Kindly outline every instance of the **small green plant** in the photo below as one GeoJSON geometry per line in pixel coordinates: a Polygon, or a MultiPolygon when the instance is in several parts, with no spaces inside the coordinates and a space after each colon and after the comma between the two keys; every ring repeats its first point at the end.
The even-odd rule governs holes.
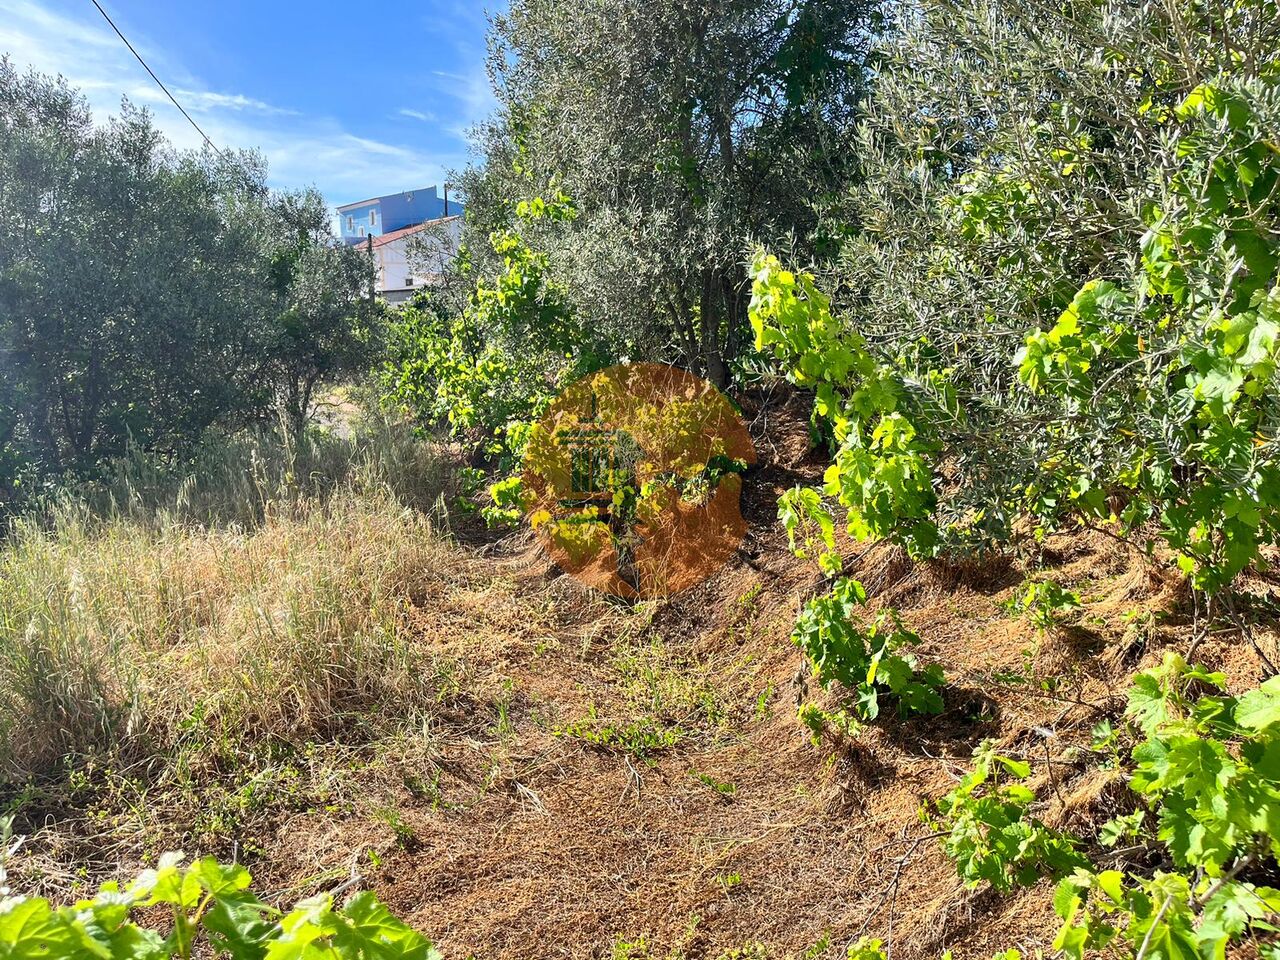
{"type": "Polygon", "coordinates": [[[690,776],[722,797],[731,798],[737,793],[737,786],[731,782],[721,781],[707,774],[690,769],[690,776]]]}
{"type": "Polygon", "coordinates": [[[1051,580],[1026,582],[1004,606],[1010,614],[1023,616],[1039,630],[1047,631],[1059,625],[1064,617],[1071,611],[1080,608],[1081,600],[1078,594],[1063,587],[1051,580]]]}
{"type": "Polygon", "coordinates": [[[805,949],[801,956],[801,960],[818,960],[825,956],[831,945],[831,935],[825,931],[815,942],[805,949]]]}
{"type": "Polygon", "coordinates": [[[504,678],[501,685],[502,693],[494,700],[495,718],[490,730],[493,736],[500,741],[504,741],[512,736],[515,730],[515,724],[511,714],[511,709],[515,691],[515,681],[510,678],[504,678]]]}
{"type": "Polygon", "coordinates": [[[759,598],[763,590],[763,583],[757,582],[737,598],[736,605],[739,611],[744,614],[751,614],[756,612],[759,598]]]}
{"type": "Polygon", "coordinates": [[[1188,665],[1179,655],[1170,652],[1161,666],[1136,675],[1126,711],[1145,737],[1131,752],[1135,767],[1129,784],[1158,821],[1158,838],[1166,844],[1176,866],[1221,878],[1240,858],[1280,857],[1280,766],[1280,677],[1274,677],[1240,698],[1223,695],[1224,675],[1188,665]],[[1198,689],[1213,691],[1202,696],[1192,695],[1198,689]]]}
{"type": "Polygon", "coordinates": [[[1099,757],[1100,766],[1106,769],[1117,767],[1121,762],[1120,748],[1119,744],[1121,731],[1107,718],[1103,718],[1091,728],[1091,742],[1089,750],[1099,757]]]}
{"type": "Polygon", "coordinates": [[[330,958],[344,960],[441,960],[429,941],[394,917],[370,892],[357,893],[339,907],[329,893],[310,897],[286,913],[269,906],[250,891],[251,876],[243,867],[205,858],[184,866],[181,852],[162,855],[156,869],[146,871],[124,887],[112,881],[102,886],[96,897],[58,908],[41,897],[6,896],[0,902],[0,955],[45,960],[189,960],[193,956],[231,957],[235,960],[330,958]],[[145,927],[130,918],[135,909],[148,911],[145,927]]]}
{"type": "Polygon", "coordinates": [[[733,872],[731,873],[718,875],[717,879],[726,894],[742,884],[744,880],[740,872],[733,872]]]}
{"type": "MultiPolygon", "coordinates": [[[[989,742],[978,749],[974,771],[936,805],[942,819],[925,821],[946,831],[946,847],[969,885],[985,881],[1002,891],[1050,873],[1060,878],[1053,904],[1063,922],[1053,947],[1070,960],[1101,954],[1150,960],[1199,960],[1224,957],[1230,945],[1249,935],[1275,933],[1280,912],[1280,890],[1262,885],[1245,871],[1275,863],[1280,851],[1280,676],[1238,697],[1225,694],[1225,676],[1187,663],[1171,652],[1159,667],[1135,675],[1125,714],[1141,739],[1132,750],[1128,786],[1144,805],[1102,824],[1096,839],[1104,849],[1126,843],[1161,854],[1161,865],[1150,873],[1102,869],[1079,855],[1076,839],[1048,828],[1027,814],[1034,795],[1021,785],[998,783],[1001,772],[1023,780],[1029,773],[1026,764],[995,754],[989,742]]],[[[1094,750],[1119,763],[1121,731],[1108,721],[1094,727],[1094,750]]],[[[1261,955],[1274,960],[1277,950],[1263,945],[1261,955]]]]}
{"type": "Polygon", "coordinates": [[[756,699],[753,717],[757,722],[765,719],[769,716],[768,704],[776,689],[774,684],[770,682],[766,686],[759,694],[756,699]]]}
{"type": "Polygon", "coordinates": [[[809,732],[810,743],[816,748],[820,745],[824,732],[831,730],[850,738],[857,736],[863,727],[858,720],[843,708],[832,711],[825,710],[811,702],[800,705],[797,711],[797,717],[800,722],[809,732]]]}
{"type": "Polygon", "coordinates": [[[433,810],[448,806],[443,797],[441,782],[441,770],[437,767],[425,778],[411,772],[406,773],[403,777],[404,786],[411,796],[418,800],[428,800],[433,810]]]}
{"type": "Polygon", "coordinates": [[[807,603],[792,634],[793,641],[804,651],[824,689],[837,682],[854,694],[854,711],[861,720],[873,720],[880,714],[880,696],[892,697],[901,716],[940,713],[944,704],[939,690],[945,683],[940,666],[932,664],[918,672],[915,658],[905,649],[919,644],[921,638],[905,627],[898,613],[892,609],[879,612],[868,624],[854,620],[854,609],[866,603],[866,593],[860,581],[841,577],[829,593],[807,603]]]}
{"type": "Polygon", "coordinates": [[[1115,817],[1105,823],[1099,828],[1098,841],[1103,847],[1115,847],[1123,840],[1129,840],[1137,838],[1141,831],[1145,818],[1145,811],[1136,810],[1129,814],[1115,817]]]}
{"type": "Polygon", "coordinates": [[[1019,783],[1000,782],[1003,776],[1022,781],[1031,772],[1027,763],[997,754],[992,741],[985,741],[975,752],[973,769],[963,777],[959,785],[936,802],[937,819],[927,809],[922,811],[923,821],[946,835],[945,848],[956,864],[959,875],[970,888],[985,882],[999,890],[1008,890],[1017,885],[1030,885],[1046,874],[1060,878],[1086,862],[1076,851],[1076,840],[1047,826],[1028,812],[1036,797],[1030,789],[1019,783]]]}
{"type": "Polygon", "coordinates": [[[883,943],[880,939],[862,938],[847,947],[846,960],[885,960],[885,954],[883,943]]]}
{"type": "Polygon", "coordinates": [[[486,474],[482,468],[464,466],[459,468],[458,474],[459,492],[455,500],[455,505],[460,512],[467,514],[475,513],[479,508],[478,499],[485,484],[486,474]]]}
{"type": "Polygon", "coordinates": [[[404,819],[399,810],[389,806],[380,808],[376,813],[377,818],[385,824],[392,832],[398,845],[407,848],[416,843],[418,837],[411,825],[404,819]]]}
{"type": "Polygon", "coordinates": [[[553,735],[576,738],[604,750],[629,754],[641,760],[650,760],[653,756],[677,745],[684,738],[684,731],[678,726],[662,727],[647,717],[625,724],[618,724],[600,717],[593,703],[589,708],[587,716],[554,729],[553,735]]]}
{"type": "Polygon", "coordinates": [[[764,620],[761,616],[760,598],[764,585],[758,581],[734,600],[729,628],[734,638],[740,643],[745,643],[753,639],[759,638],[766,627],[764,620]]]}
{"type": "Polygon", "coordinates": [[[633,940],[619,938],[615,941],[610,952],[610,960],[651,960],[652,955],[648,939],[643,936],[633,940]]]}
{"type": "Polygon", "coordinates": [[[499,527],[517,524],[523,517],[527,504],[521,475],[514,475],[499,480],[489,486],[488,491],[493,506],[481,506],[480,513],[488,527],[499,527]]]}

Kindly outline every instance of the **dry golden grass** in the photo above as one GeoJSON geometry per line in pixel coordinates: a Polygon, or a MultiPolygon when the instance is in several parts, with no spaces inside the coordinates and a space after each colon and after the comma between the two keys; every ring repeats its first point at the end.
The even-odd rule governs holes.
{"type": "MultiPolygon", "coordinates": [[[[375,457],[337,462],[347,469],[297,482],[291,462],[282,458],[274,477],[262,467],[261,447],[251,452],[261,475],[242,490],[181,479],[165,488],[122,485],[126,495],[97,496],[116,505],[104,517],[81,501],[63,500],[38,517],[17,521],[0,553],[0,770],[10,779],[50,774],[68,758],[110,751],[124,759],[172,754],[181,741],[198,741],[232,752],[270,738],[291,741],[330,734],[356,721],[367,726],[393,705],[396,723],[413,722],[415,712],[433,695],[432,672],[421,650],[405,643],[408,599],[442,586],[453,564],[433,515],[411,508],[377,475],[391,456],[375,457]],[[209,519],[217,505],[236,503],[236,521],[195,523],[189,517],[196,503],[209,519]]],[[[432,464],[415,492],[442,496],[444,471],[432,464]]]]}

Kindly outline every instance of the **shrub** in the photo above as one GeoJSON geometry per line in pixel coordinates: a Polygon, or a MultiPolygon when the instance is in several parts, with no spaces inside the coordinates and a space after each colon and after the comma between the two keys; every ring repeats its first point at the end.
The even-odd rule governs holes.
{"type": "Polygon", "coordinates": [[[1139,674],[1130,692],[1127,712],[1146,738],[1133,749],[1134,771],[1129,785],[1158,816],[1158,834],[1180,869],[1200,869],[1212,877],[1221,877],[1234,859],[1248,855],[1267,855],[1280,859],[1280,772],[1271,760],[1280,754],[1280,677],[1274,677],[1238,699],[1220,694],[1225,682],[1223,675],[1187,665],[1177,654],[1168,654],[1161,667],[1139,674]],[[1188,692],[1196,685],[1218,692],[1192,699],[1188,692]]]}
{"type": "Polygon", "coordinates": [[[856,539],[890,538],[918,557],[1044,535],[1065,525],[1107,523],[1124,537],[1161,538],[1198,589],[1218,593],[1280,536],[1280,469],[1270,437],[1277,397],[1274,375],[1280,316],[1277,288],[1280,106],[1276,9],[1272,0],[1216,0],[1187,13],[1125,3],[1037,5],[1034,18],[1005,0],[957,6],[931,3],[903,9],[899,32],[885,47],[886,64],[864,140],[867,181],[852,191],[849,218],[859,226],[826,293],[815,278],[762,253],[754,262],[751,315],[759,348],[772,353],[793,381],[815,391],[815,415],[833,441],[834,456],[818,502],[785,505],[809,518],[834,503],[856,539]]]}
{"type": "Polygon", "coordinates": [[[888,610],[876,614],[869,623],[859,623],[852,619],[853,609],[866,603],[866,593],[859,581],[841,578],[828,594],[806,603],[791,637],[804,652],[824,688],[838,682],[854,694],[856,714],[863,720],[872,720],[880,713],[880,696],[889,696],[896,704],[900,715],[941,712],[943,704],[939,691],[944,682],[940,666],[933,664],[918,672],[916,661],[905,649],[920,642],[919,637],[906,628],[896,611],[888,610]]]}
{"type": "Polygon", "coordinates": [[[1104,833],[1128,832],[1138,843],[1161,844],[1174,868],[1144,876],[1090,867],[1079,869],[1060,883],[1054,905],[1064,922],[1054,946],[1073,960],[1093,951],[1118,948],[1166,958],[1222,956],[1228,945],[1251,931],[1271,931],[1280,907],[1280,891],[1239,877],[1249,865],[1280,855],[1280,774],[1272,760],[1280,749],[1280,678],[1273,678],[1238,698],[1222,695],[1223,676],[1185,663],[1177,654],[1168,654],[1162,666],[1136,675],[1126,711],[1144,737],[1132,751],[1133,766],[1129,786],[1155,816],[1147,818],[1141,809],[1104,827],[1104,833]],[[1194,696],[1196,689],[1215,692],[1194,696]]]}
{"type": "Polygon", "coordinates": [[[922,814],[927,822],[946,833],[945,846],[965,884],[973,888],[984,882],[999,890],[1008,890],[1017,885],[1030,885],[1044,875],[1061,876],[1086,863],[1076,851],[1076,840],[1047,826],[1028,812],[1035,794],[1020,783],[1001,782],[1004,775],[1020,781],[1030,775],[1028,764],[997,754],[990,740],[975,750],[974,766],[957,787],[936,802],[937,822],[927,813],[922,814]]]}
{"type": "Polygon", "coordinates": [[[1004,606],[1010,613],[1024,616],[1041,631],[1046,631],[1057,625],[1065,614],[1081,606],[1080,597],[1051,580],[1041,581],[1030,581],[1023,585],[1004,606]]]}
{"type": "Polygon", "coordinates": [[[335,957],[346,960],[441,960],[431,942],[395,918],[370,892],[359,892],[339,907],[328,893],[300,901],[291,911],[280,911],[263,902],[250,889],[251,877],[244,868],[205,858],[183,866],[181,853],[170,853],[124,888],[113,882],[105,884],[94,898],[58,909],[42,898],[7,896],[0,900],[0,952],[7,956],[40,958],[44,960],[84,960],[89,957],[125,960],[189,960],[194,956],[224,956],[240,960],[335,957]],[[130,917],[137,911],[148,911],[145,927],[130,917]],[[162,928],[158,921],[163,910],[169,923],[162,928]]]}
{"type": "Polygon", "coordinates": [[[548,201],[541,197],[516,205],[515,227],[494,232],[488,239],[498,263],[494,279],[478,278],[464,308],[457,310],[435,294],[421,294],[391,322],[388,356],[381,372],[382,401],[385,405],[405,410],[422,426],[441,427],[470,441],[476,454],[496,458],[503,469],[513,468],[521,451],[520,429],[544,410],[558,387],[604,364],[589,331],[577,321],[567,302],[565,287],[552,277],[547,256],[530,245],[524,235],[539,222],[564,223],[574,220],[577,210],[571,198],[557,189],[548,201]]]}
{"type": "Polygon", "coordinates": [[[854,737],[861,731],[861,724],[843,708],[828,712],[811,701],[800,705],[797,709],[797,719],[808,731],[810,743],[816,748],[821,744],[822,735],[830,729],[844,737],[854,737]]]}
{"type": "MultiPolygon", "coordinates": [[[[1061,877],[1053,903],[1063,922],[1053,946],[1071,960],[1106,951],[1120,956],[1186,960],[1224,956],[1231,945],[1248,935],[1274,931],[1280,914],[1280,891],[1256,882],[1269,874],[1280,853],[1280,775],[1274,759],[1280,751],[1280,677],[1236,697],[1223,694],[1224,676],[1190,665],[1171,652],[1161,666],[1135,675],[1126,713],[1142,738],[1132,750],[1127,785],[1145,806],[1102,825],[1097,839],[1104,848],[1130,837],[1136,848],[1158,853],[1156,869],[1123,871],[1098,866],[1082,857],[1083,841],[1045,826],[1028,813],[1035,795],[1020,784],[999,783],[1002,773],[1023,780],[1030,772],[1026,764],[997,755],[989,742],[977,751],[974,770],[935,805],[940,819],[924,818],[945,832],[945,848],[970,886],[985,882],[1002,891],[1047,875],[1061,877]]],[[[1107,728],[1100,739],[1114,741],[1117,732],[1107,728]]],[[[1263,956],[1274,956],[1274,947],[1263,946],[1263,956]]]]}

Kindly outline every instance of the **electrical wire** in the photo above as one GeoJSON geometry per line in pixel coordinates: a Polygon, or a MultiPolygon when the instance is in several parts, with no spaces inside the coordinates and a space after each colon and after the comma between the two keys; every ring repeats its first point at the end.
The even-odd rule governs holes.
{"type": "Polygon", "coordinates": [[[98,0],[90,0],[129,50],[174,105],[200,135],[208,146],[216,152],[221,152],[211,139],[200,127],[159,78],[117,26],[98,0]]]}

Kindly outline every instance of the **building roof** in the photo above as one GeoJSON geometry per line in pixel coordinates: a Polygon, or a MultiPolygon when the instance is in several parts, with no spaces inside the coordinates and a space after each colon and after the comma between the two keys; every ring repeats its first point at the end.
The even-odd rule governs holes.
{"type": "Polygon", "coordinates": [[[366,246],[371,238],[373,249],[377,249],[387,244],[418,232],[428,226],[447,222],[458,219],[459,215],[449,215],[451,216],[438,218],[369,238],[365,238],[357,246],[366,246]]]}
{"type": "Polygon", "coordinates": [[[368,199],[337,206],[336,209],[341,212],[351,208],[359,207],[377,203],[383,198],[379,197],[376,197],[368,199]]]}
{"type": "Polygon", "coordinates": [[[435,195],[438,190],[438,184],[412,189],[353,202],[337,206],[336,209],[341,212],[353,208],[361,207],[379,203],[390,198],[421,193],[431,193],[435,195]]]}

